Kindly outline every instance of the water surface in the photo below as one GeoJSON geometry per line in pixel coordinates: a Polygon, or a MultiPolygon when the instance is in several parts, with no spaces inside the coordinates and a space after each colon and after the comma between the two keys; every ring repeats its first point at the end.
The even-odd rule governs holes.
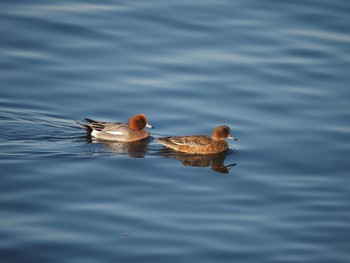
{"type": "Polygon", "coordinates": [[[47,1],[2,1],[0,5],[0,121],[0,165],[1,169],[0,198],[0,262],[306,262],[349,262],[350,240],[348,233],[350,218],[349,163],[350,135],[350,45],[349,18],[350,4],[346,1],[295,1],[286,3],[279,1],[69,1],[49,2],[47,1]],[[117,143],[95,143],[87,139],[75,122],[85,117],[108,121],[127,121],[130,116],[142,112],[157,129],[151,130],[152,138],[134,145],[121,145],[117,143]],[[194,157],[166,150],[154,140],[161,136],[196,134],[210,134],[214,126],[228,124],[238,142],[229,141],[230,149],[226,154],[211,158],[194,157]]]}

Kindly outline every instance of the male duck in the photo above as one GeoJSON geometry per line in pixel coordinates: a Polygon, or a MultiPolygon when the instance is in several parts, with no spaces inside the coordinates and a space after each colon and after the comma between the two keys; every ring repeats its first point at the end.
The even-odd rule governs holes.
{"type": "Polygon", "coordinates": [[[87,131],[88,135],[97,139],[118,141],[125,142],[131,142],[141,140],[150,136],[148,131],[144,130],[143,127],[149,128],[153,128],[153,126],[147,123],[146,115],[142,114],[137,115],[133,116],[129,119],[128,123],[116,123],[96,121],[91,119],[85,118],[88,124],[84,124],[77,122],[81,127],[87,131]]]}

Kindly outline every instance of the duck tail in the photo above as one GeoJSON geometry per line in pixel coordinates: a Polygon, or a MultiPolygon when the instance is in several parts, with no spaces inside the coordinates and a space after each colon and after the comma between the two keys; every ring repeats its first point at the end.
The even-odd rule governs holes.
{"type": "Polygon", "coordinates": [[[86,125],[77,121],[76,122],[79,126],[85,130],[90,133],[92,132],[92,128],[88,125],[86,125]]]}
{"type": "Polygon", "coordinates": [[[87,122],[92,123],[97,123],[97,121],[87,118],[84,118],[87,122]]]}
{"type": "Polygon", "coordinates": [[[172,144],[170,139],[168,138],[170,137],[161,137],[163,138],[158,138],[156,139],[157,141],[165,146],[166,146],[170,147],[172,144]]]}

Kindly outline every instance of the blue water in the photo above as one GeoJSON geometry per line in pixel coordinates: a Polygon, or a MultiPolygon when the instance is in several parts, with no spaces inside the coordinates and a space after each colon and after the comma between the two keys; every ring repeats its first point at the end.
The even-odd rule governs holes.
{"type": "Polygon", "coordinates": [[[0,262],[313,262],[318,263],[349,262],[350,254],[350,102],[350,1],[230,1],[218,0],[196,1],[32,1],[1,1],[0,6],[0,235],[0,262]],[[75,122],[85,117],[108,121],[125,121],[135,113],[146,113],[149,122],[155,126],[150,140],[134,145],[122,145],[115,143],[95,143],[88,140],[75,122]],[[229,153],[212,158],[170,153],[154,140],[161,136],[197,134],[210,134],[213,128],[222,124],[229,125],[238,142],[229,141],[229,153]]]}

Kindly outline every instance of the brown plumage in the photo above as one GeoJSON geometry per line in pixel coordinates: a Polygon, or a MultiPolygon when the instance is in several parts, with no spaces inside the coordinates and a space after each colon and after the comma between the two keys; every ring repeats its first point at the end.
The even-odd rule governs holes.
{"type": "Polygon", "coordinates": [[[167,147],[172,149],[176,151],[197,154],[212,154],[222,152],[228,149],[228,145],[225,139],[232,139],[237,140],[231,136],[229,126],[223,125],[215,128],[212,133],[211,137],[204,135],[179,136],[174,137],[170,137],[158,138],[157,141],[167,147]]]}

